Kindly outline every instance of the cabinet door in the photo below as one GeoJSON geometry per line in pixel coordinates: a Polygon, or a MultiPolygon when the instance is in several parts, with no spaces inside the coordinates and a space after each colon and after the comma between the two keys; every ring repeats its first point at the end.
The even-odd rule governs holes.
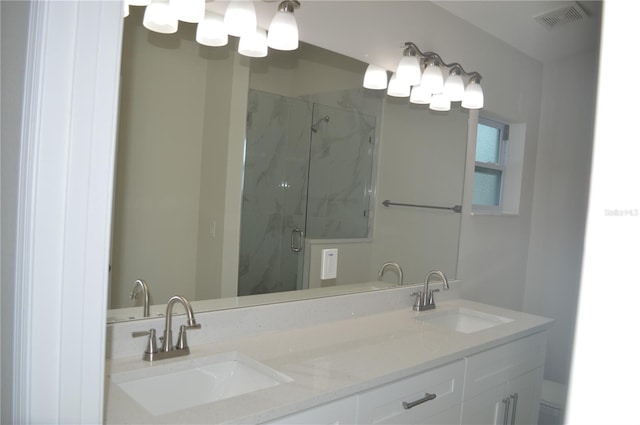
{"type": "Polygon", "coordinates": [[[538,420],[539,406],[543,376],[543,368],[541,367],[510,380],[508,384],[508,392],[510,397],[512,397],[511,408],[511,415],[515,414],[515,418],[510,423],[521,425],[537,424],[538,420]]]}
{"type": "Polygon", "coordinates": [[[278,419],[267,423],[273,425],[297,425],[301,424],[310,425],[328,425],[351,424],[356,423],[356,396],[352,396],[342,399],[287,416],[278,419]]]}
{"type": "Polygon", "coordinates": [[[464,374],[464,361],[458,361],[445,366],[385,385],[363,393],[358,396],[358,424],[427,424],[431,423],[450,424],[458,424],[460,419],[460,404],[462,397],[462,385],[464,374]],[[427,394],[435,395],[435,397],[427,396],[427,394]]]}
{"type": "Polygon", "coordinates": [[[484,390],[483,392],[468,400],[464,398],[462,407],[461,424],[466,425],[505,425],[506,403],[502,402],[507,396],[507,386],[505,382],[504,384],[484,390]]]}

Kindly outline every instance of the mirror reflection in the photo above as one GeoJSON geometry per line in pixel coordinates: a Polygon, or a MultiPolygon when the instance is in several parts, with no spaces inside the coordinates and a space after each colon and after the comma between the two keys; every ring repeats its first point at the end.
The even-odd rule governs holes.
{"type": "MultiPolygon", "coordinates": [[[[270,293],[266,302],[279,301],[277,292],[311,289],[322,296],[322,289],[376,281],[379,267],[390,260],[402,265],[405,283],[421,282],[428,270],[438,268],[455,279],[460,216],[454,212],[382,206],[383,199],[417,204],[454,205],[461,204],[468,114],[459,108],[442,114],[361,87],[366,64],[305,43],[295,52],[270,51],[267,58],[251,59],[236,54],[234,40],[226,47],[203,47],[194,41],[195,26],[181,25],[177,34],[155,34],[142,27],[142,13],[134,8],[124,25],[120,107],[110,288],[110,310],[141,306],[142,300],[129,298],[137,279],[146,280],[152,304],[162,304],[176,292],[197,301],[270,293]],[[322,249],[338,249],[337,277],[321,280],[322,249]]],[[[395,283],[395,275],[387,273],[384,279],[395,283]]]]}

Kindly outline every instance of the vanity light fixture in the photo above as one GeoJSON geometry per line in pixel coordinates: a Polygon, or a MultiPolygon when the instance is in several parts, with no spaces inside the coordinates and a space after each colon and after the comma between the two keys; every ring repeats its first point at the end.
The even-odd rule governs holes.
{"type": "MultiPolygon", "coordinates": [[[[294,13],[295,9],[300,7],[300,0],[285,0],[280,3],[277,11],[271,22],[268,33],[265,29],[258,27],[255,7],[253,1],[245,0],[232,0],[227,4],[224,16],[217,14],[206,9],[206,0],[123,0],[123,17],[129,16],[129,6],[146,6],[144,15],[143,24],[149,30],[160,33],[175,33],[178,29],[178,21],[197,23],[196,41],[202,45],[211,46],[227,46],[229,35],[239,37],[238,52],[243,55],[251,57],[266,57],[269,47],[278,50],[288,51],[297,49],[299,44],[298,28],[294,13]]],[[[383,81],[386,89],[386,70],[383,81]]]]}
{"type": "Polygon", "coordinates": [[[274,49],[286,51],[297,50],[299,41],[298,26],[294,14],[295,9],[300,7],[299,1],[295,0],[285,0],[280,3],[277,12],[270,23],[267,40],[268,46],[274,49]]]}
{"type": "MultiPolygon", "coordinates": [[[[482,76],[477,72],[468,72],[458,63],[446,64],[436,52],[423,52],[412,42],[406,42],[400,63],[388,84],[387,95],[397,97],[409,97],[409,102],[417,104],[429,104],[430,109],[438,111],[448,111],[451,107],[451,102],[461,102],[461,106],[468,109],[481,109],[484,105],[484,96],[480,83],[482,76]],[[443,78],[446,73],[447,79],[443,78]],[[465,88],[465,79],[467,83],[465,88]]],[[[383,89],[386,85],[386,81],[381,81],[382,77],[386,80],[386,71],[378,66],[371,64],[366,71],[363,84],[364,88],[377,89],[383,89]]]]}

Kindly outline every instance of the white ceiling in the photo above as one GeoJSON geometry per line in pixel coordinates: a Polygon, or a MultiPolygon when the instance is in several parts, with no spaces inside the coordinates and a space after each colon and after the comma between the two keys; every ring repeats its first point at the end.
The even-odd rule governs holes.
{"type": "Polygon", "coordinates": [[[469,1],[447,0],[433,2],[437,5],[464,20],[511,45],[529,56],[542,62],[554,61],[577,53],[598,47],[602,6],[602,1],[581,1],[577,2],[589,16],[587,19],[556,26],[552,29],[547,29],[535,21],[533,17],[571,3],[571,1],[546,0],[542,1],[513,0],[509,1],[490,1],[476,0],[469,1]]]}

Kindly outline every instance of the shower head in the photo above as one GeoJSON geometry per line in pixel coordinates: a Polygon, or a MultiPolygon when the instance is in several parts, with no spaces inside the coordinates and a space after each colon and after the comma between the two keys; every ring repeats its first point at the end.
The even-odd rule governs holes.
{"type": "Polygon", "coordinates": [[[326,115],[314,123],[311,127],[311,131],[315,133],[318,131],[319,126],[321,122],[329,122],[330,118],[328,115],[326,115]]]}

